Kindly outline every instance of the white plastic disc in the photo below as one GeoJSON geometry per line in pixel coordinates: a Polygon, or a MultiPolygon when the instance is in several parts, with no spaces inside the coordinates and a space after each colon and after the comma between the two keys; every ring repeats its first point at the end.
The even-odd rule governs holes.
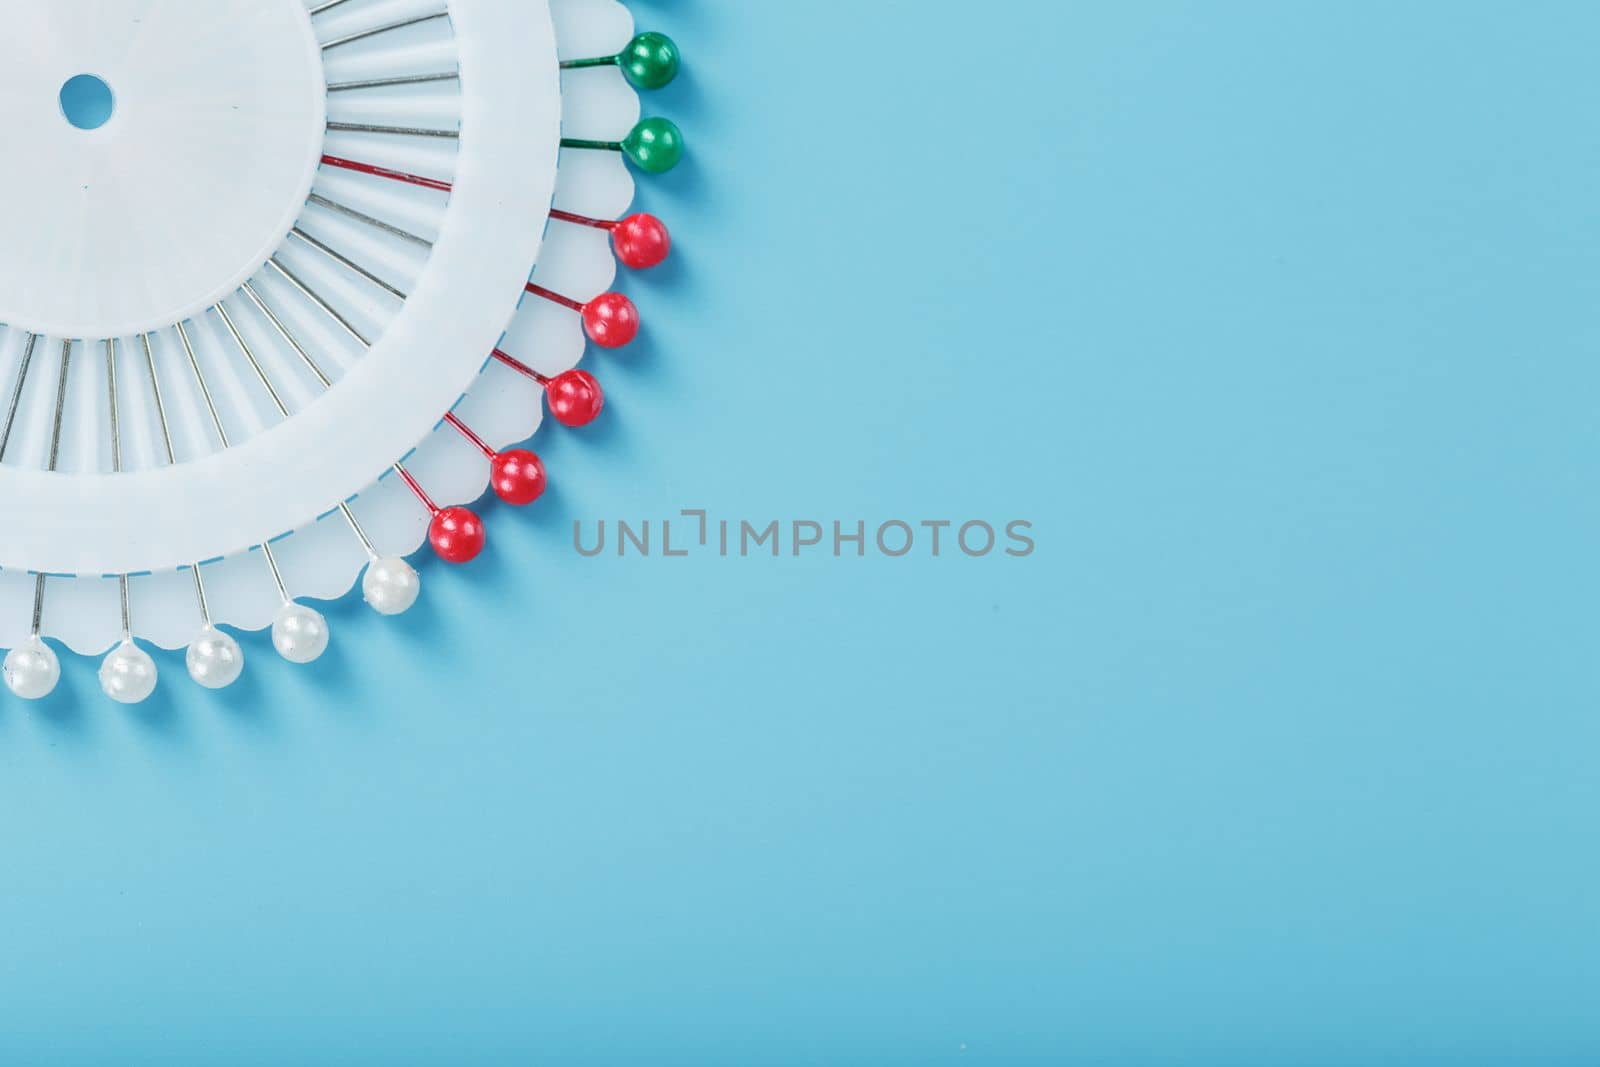
{"type": "MultiPolygon", "coordinates": [[[[472,501],[485,492],[489,464],[440,415],[451,408],[495,448],[525,441],[539,425],[545,401],[539,384],[484,356],[497,345],[550,376],[574,367],[586,350],[580,316],[521,291],[528,274],[551,291],[584,297],[610,289],[616,269],[609,234],[548,219],[552,198],[564,210],[608,220],[626,214],[635,186],[618,153],[570,150],[556,154],[560,133],[618,141],[639,117],[639,100],[614,66],[557,73],[556,59],[615,54],[634,34],[629,11],[613,0],[300,0],[318,44],[317,94],[327,87],[319,148],[333,160],[314,167],[309,199],[248,282],[185,316],[186,340],[169,320],[142,334],[114,338],[28,331],[41,317],[24,313],[0,327],[0,409],[14,412],[0,438],[0,496],[17,503],[0,530],[0,648],[29,647],[37,570],[50,573],[42,603],[42,635],[83,655],[102,655],[122,639],[118,573],[128,572],[135,639],[173,649],[189,645],[204,624],[190,563],[200,562],[208,610],[218,626],[256,631],[273,625],[285,593],[303,602],[342,596],[369,565],[364,537],[385,557],[405,557],[424,543],[429,515],[398,477],[380,478],[398,458],[440,504],[472,501]],[[121,474],[115,474],[109,416],[113,377],[119,414],[121,474]],[[450,184],[449,190],[392,180],[403,172],[450,184]],[[283,266],[331,303],[321,308],[278,267],[283,266]],[[332,381],[327,389],[294,346],[298,342],[332,381]],[[306,234],[350,258],[341,263],[307,244],[306,234]],[[292,341],[265,316],[262,301],[280,316],[292,341]],[[385,169],[377,174],[343,168],[342,159],[385,169]],[[395,289],[356,275],[357,262],[395,289]],[[424,137],[374,126],[441,131],[424,137]],[[256,546],[271,539],[274,563],[256,546]]],[[[63,10],[63,40],[131,0],[106,0],[85,18],[78,0],[0,16],[30,37],[63,10]]],[[[248,172],[188,190],[194,211],[225,209],[248,172]]],[[[166,0],[172,14],[217,12],[225,37],[241,14],[226,0],[166,0]]],[[[87,261],[72,291],[125,284],[116,273],[87,261]]],[[[54,130],[74,133],[56,101],[60,84],[39,85],[54,130]]],[[[243,17],[275,15],[279,0],[242,6],[243,17]]],[[[33,260],[0,242],[0,266],[33,260]]],[[[125,116],[126,88],[119,84],[115,119],[125,116]]],[[[203,97],[208,87],[196,80],[182,94],[203,97]]]]}
{"type": "MultiPolygon", "coordinates": [[[[541,0],[451,0],[448,8],[459,58],[461,84],[459,149],[448,206],[424,268],[404,300],[332,389],[283,420],[229,447],[188,462],[109,473],[101,450],[58,472],[0,464],[0,499],[29,502],[9,516],[0,540],[0,567],[63,574],[93,575],[166,570],[241,552],[311,523],[339,502],[359,493],[422,440],[472,383],[519,302],[531,263],[536,262],[555,186],[562,100],[549,7],[541,0]]],[[[147,7],[210,19],[213,5],[230,13],[214,27],[217,37],[237,37],[241,11],[289,4],[295,20],[307,16],[292,0],[200,0],[139,3],[134,0],[71,0],[96,10],[147,7]]],[[[86,391],[70,405],[69,418],[100,419],[103,388],[91,382],[99,349],[82,345],[71,387],[86,391]]],[[[188,190],[194,227],[237,201],[237,183],[220,181],[188,190]]],[[[138,288],[140,282],[93,264],[74,288],[138,288]]],[[[172,82],[173,92],[203,96],[212,91],[210,68],[193,67],[172,82]]],[[[55,333],[41,349],[39,382],[52,386],[61,335],[55,333]]],[[[28,257],[0,249],[0,262],[21,277],[28,257]]],[[[299,76],[321,94],[325,77],[320,66],[299,76]]],[[[67,332],[66,340],[117,336],[101,330],[67,332]]],[[[248,163],[237,163],[229,172],[246,182],[248,163]]],[[[27,426],[29,442],[41,441],[40,427],[27,426]]],[[[187,255],[187,241],[174,240],[175,255],[187,255]]],[[[46,405],[28,404],[30,418],[47,410],[46,405]]],[[[354,14],[373,21],[380,16],[359,8],[354,14]]],[[[415,15],[410,6],[383,10],[415,15]]],[[[20,314],[12,324],[40,320],[20,314]]],[[[124,432],[137,429],[130,415],[124,432]]]]}
{"type": "Polygon", "coordinates": [[[0,259],[0,322],[37,333],[76,338],[116,337],[164,327],[214,304],[258,270],[303,210],[321,150],[326,118],[321,56],[306,9],[295,0],[42,0],[10,5],[0,20],[0,122],[14,151],[0,172],[0,231],[7,247],[0,259]],[[62,87],[74,77],[93,77],[109,87],[113,108],[101,126],[79,129],[63,110],[62,87]]]}

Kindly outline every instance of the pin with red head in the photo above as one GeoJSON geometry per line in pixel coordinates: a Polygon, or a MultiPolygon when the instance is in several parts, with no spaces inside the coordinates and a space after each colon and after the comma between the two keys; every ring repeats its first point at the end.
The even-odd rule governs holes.
{"type": "Polygon", "coordinates": [[[483,523],[476,513],[465,507],[440,508],[402,464],[396,463],[394,469],[432,516],[429,529],[429,540],[437,555],[448,563],[459,564],[470,562],[481,553],[486,543],[486,533],[483,523]]]}
{"type": "Polygon", "coordinates": [[[620,261],[627,267],[637,270],[650,269],[663,263],[670,255],[672,244],[669,230],[660,219],[647,213],[637,213],[616,221],[599,219],[554,209],[550,215],[557,220],[607,231],[611,234],[614,251],[620,261]]]}
{"type": "Polygon", "coordinates": [[[605,397],[599,382],[588,372],[576,368],[551,377],[544,375],[502,350],[496,349],[493,353],[494,358],[541,385],[545,390],[551,415],[561,424],[570,427],[582,427],[596,420],[604,409],[605,397]]]}
{"type": "Polygon", "coordinates": [[[639,332],[640,322],[636,307],[626,296],[615,292],[604,293],[584,303],[532,283],[525,286],[527,292],[577,312],[581,315],[586,335],[597,345],[607,348],[620,348],[632,342],[639,332]]]}
{"type": "Polygon", "coordinates": [[[445,416],[446,421],[456,429],[491,462],[491,488],[500,499],[514,506],[527,506],[543,495],[547,487],[547,477],[544,465],[536,453],[523,449],[498,451],[489,446],[482,438],[457,416],[452,413],[445,416]]]}

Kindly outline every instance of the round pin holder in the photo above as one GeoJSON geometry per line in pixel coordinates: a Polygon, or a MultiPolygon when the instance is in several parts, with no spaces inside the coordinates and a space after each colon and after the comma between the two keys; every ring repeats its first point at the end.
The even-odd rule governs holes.
{"type": "Polygon", "coordinates": [[[308,602],[340,598],[358,582],[375,612],[399,615],[416,601],[426,568],[406,559],[426,544],[446,563],[470,563],[489,536],[478,499],[534,506],[551,475],[526,446],[547,410],[567,428],[591,423],[604,409],[599,377],[576,367],[590,349],[625,346],[640,328],[634,304],[611,290],[618,262],[644,270],[665,259],[671,242],[659,220],[629,213],[635,173],[669,170],[683,152],[679,130],[665,119],[640,119],[637,91],[661,87],[678,73],[677,46],[659,33],[636,34],[628,10],[612,0],[225,0],[183,6],[148,0],[53,0],[0,45],[0,115],[34,147],[27,165],[0,172],[0,333],[0,493],[15,504],[0,530],[0,635],[7,688],[23,699],[47,696],[59,676],[58,648],[103,658],[99,678],[108,697],[133,704],[155,691],[158,668],[143,646],[184,649],[193,681],[219,689],[239,678],[245,653],[229,631],[271,629],[274,648],[289,662],[313,662],[331,640],[327,620],[308,602]]]}

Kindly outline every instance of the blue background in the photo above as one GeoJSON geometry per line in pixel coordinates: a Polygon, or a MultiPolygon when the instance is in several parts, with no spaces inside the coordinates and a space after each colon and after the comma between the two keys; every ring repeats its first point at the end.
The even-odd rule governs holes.
{"type": "Polygon", "coordinates": [[[638,2],[638,18],[681,39],[689,73],[649,104],[685,126],[693,160],[641,193],[680,239],[677,263],[628,283],[650,324],[647,342],[602,364],[614,407],[597,432],[540,435],[558,490],[528,515],[491,509],[491,552],[463,572],[428,564],[418,614],[391,625],[352,602],[333,607],[336,650],[310,671],[277,663],[261,638],[235,705],[201,695],[166,658],[167,698],[141,713],[93,700],[92,663],[70,665],[66,698],[43,710],[0,704],[0,1058],[8,1062],[725,1064],[1591,1062],[1600,1057],[1596,639],[1600,349],[1599,8],[1592,4],[1176,2],[638,2]],[[688,506],[736,519],[1031,519],[1040,546],[1032,558],[576,559],[573,520],[665,518],[688,506]]]}

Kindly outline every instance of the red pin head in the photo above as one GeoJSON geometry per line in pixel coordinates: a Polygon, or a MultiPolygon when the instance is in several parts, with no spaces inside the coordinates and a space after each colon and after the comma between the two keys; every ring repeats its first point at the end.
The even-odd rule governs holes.
{"type": "Polygon", "coordinates": [[[557,376],[547,383],[547,391],[551,413],[559,423],[571,427],[581,427],[594,421],[602,412],[604,405],[604,394],[597,380],[590,374],[581,370],[571,370],[557,376]]]}
{"type": "Polygon", "coordinates": [[[494,491],[500,499],[514,506],[525,506],[538,499],[545,491],[547,483],[545,468],[538,456],[530,451],[517,449],[496,454],[492,462],[491,481],[494,491]]]}
{"type": "Polygon", "coordinates": [[[592,341],[601,347],[616,348],[627,345],[637,336],[640,326],[638,312],[631,300],[619,293],[612,292],[600,295],[582,307],[581,311],[585,330],[592,341]]]}
{"type": "Polygon", "coordinates": [[[429,535],[432,546],[440,557],[449,563],[462,564],[472,561],[479,555],[485,546],[486,534],[483,524],[477,515],[469,509],[461,507],[452,507],[439,510],[434,515],[430,526],[429,535]]]}
{"type": "Polygon", "coordinates": [[[657,266],[667,259],[671,249],[671,238],[667,228],[657,217],[640,212],[623,219],[613,229],[613,243],[618,258],[628,267],[634,269],[647,269],[657,266]]]}

